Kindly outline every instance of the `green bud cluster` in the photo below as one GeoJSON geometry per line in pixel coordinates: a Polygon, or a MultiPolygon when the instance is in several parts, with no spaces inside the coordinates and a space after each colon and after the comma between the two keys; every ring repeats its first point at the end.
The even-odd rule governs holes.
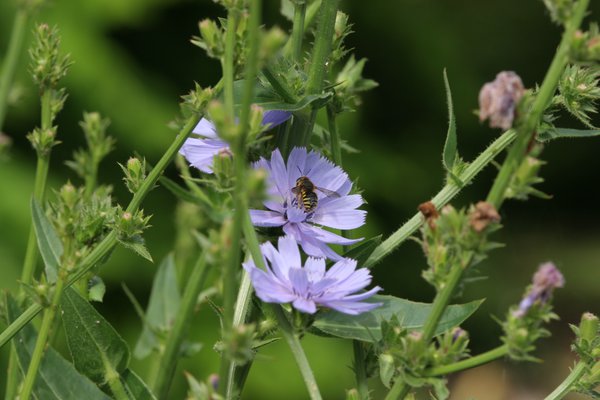
{"type": "Polygon", "coordinates": [[[47,129],[35,128],[32,132],[27,135],[27,139],[29,140],[39,157],[44,157],[50,154],[52,148],[60,143],[60,141],[56,140],[57,131],[57,127],[52,127],[47,129]]]}
{"type": "Polygon", "coordinates": [[[546,164],[545,162],[536,157],[541,153],[543,147],[540,143],[535,143],[529,153],[523,160],[511,178],[510,182],[506,190],[505,198],[509,199],[526,200],[531,196],[533,196],[544,199],[548,199],[551,197],[533,186],[545,181],[539,176],[539,172],[542,166],[546,164]]]}
{"type": "Polygon", "coordinates": [[[336,113],[340,113],[344,111],[354,111],[360,105],[361,101],[359,95],[362,92],[370,90],[378,86],[378,83],[373,80],[363,78],[362,75],[365,64],[367,60],[364,58],[358,61],[352,56],[351,56],[337,76],[335,82],[335,96],[333,100],[334,109],[336,113]]]}
{"type": "Polygon", "coordinates": [[[455,362],[467,356],[469,340],[467,332],[458,327],[449,330],[438,337],[435,341],[428,343],[424,340],[422,333],[418,331],[409,331],[401,327],[395,316],[389,321],[383,321],[382,326],[382,339],[377,345],[379,376],[384,386],[390,388],[394,381],[399,379],[403,380],[412,387],[421,387],[427,385],[432,385],[438,398],[446,398],[448,393],[445,379],[427,376],[427,371],[431,368],[455,362]]]}
{"type": "Polygon", "coordinates": [[[181,104],[182,111],[185,116],[195,115],[199,115],[203,114],[205,109],[207,105],[214,95],[214,90],[211,88],[202,88],[199,84],[195,83],[195,88],[191,90],[189,94],[182,96],[183,101],[181,104]]]}
{"type": "Polygon", "coordinates": [[[581,360],[587,362],[588,368],[586,373],[576,384],[576,390],[581,393],[589,395],[594,398],[597,398],[599,394],[595,390],[600,384],[600,321],[596,315],[587,312],[582,315],[579,326],[574,325],[570,325],[576,336],[572,348],[577,354],[581,360]]]}
{"type": "Polygon", "coordinates": [[[580,31],[576,31],[571,48],[571,58],[577,62],[588,62],[593,61],[597,62],[600,61],[600,32],[597,23],[591,23],[588,31],[584,32],[580,31]]]}
{"type": "Polygon", "coordinates": [[[63,55],[59,54],[60,38],[57,27],[50,28],[47,24],[39,24],[34,31],[34,43],[30,51],[31,63],[30,67],[34,80],[42,92],[47,90],[56,88],[59,80],[65,76],[71,63],[69,55],[63,55]]]}
{"type": "Polygon", "coordinates": [[[134,194],[139,190],[143,183],[146,177],[146,162],[144,158],[141,162],[137,157],[130,157],[125,166],[119,163],[119,167],[120,166],[125,175],[123,179],[129,191],[134,194]]]}
{"type": "Polygon", "coordinates": [[[332,50],[329,61],[333,63],[337,63],[348,54],[350,50],[346,48],[344,42],[347,36],[352,33],[352,25],[349,21],[348,15],[338,10],[336,17],[334,28],[334,34],[332,46],[332,50]]]}
{"type": "Polygon", "coordinates": [[[93,176],[94,180],[98,166],[104,157],[112,151],[115,143],[115,139],[105,133],[110,124],[110,120],[106,118],[102,118],[100,114],[95,111],[90,113],[84,113],[83,120],[79,123],[84,133],[87,145],[87,149],[79,149],[74,152],[73,159],[66,162],[66,165],[75,171],[80,178],[85,179],[89,179],[93,176]]]}
{"type": "Polygon", "coordinates": [[[469,208],[468,213],[465,209],[457,210],[449,205],[443,208],[441,213],[427,216],[427,223],[423,225],[421,244],[426,257],[429,268],[422,273],[423,278],[439,291],[446,285],[450,271],[457,265],[464,270],[469,271],[487,257],[488,252],[500,246],[498,243],[488,241],[487,236],[500,228],[499,222],[500,218],[492,204],[481,202],[469,208]]]}
{"type": "Polygon", "coordinates": [[[189,400],[223,400],[224,398],[217,392],[219,383],[219,378],[217,374],[212,374],[204,381],[199,382],[189,373],[185,371],[185,375],[189,386],[189,390],[186,399],[189,400]]]}
{"type": "Polygon", "coordinates": [[[244,365],[253,359],[255,355],[256,337],[256,326],[253,324],[242,324],[231,329],[224,333],[223,340],[216,343],[214,348],[219,353],[224,354],[232,360],[238,365],[244,365]]]}
{"type": "Polygon", "coordinates": [[[571,18],[573,14],[574,8],[576,2],[573,0],[543,0],[544,3],[550,14],[552,21],[558,24],[563,25],[571,18]]]}
{"type": "Polygon", "coordinates": [[[590,128],[595,128],[591,123],[591,114],[597,113],[596,103],[600,97],[600,89],[598,86],[600,76],[600,72],[595,68],[584,67],[576,65],[572,65],[566,68],[559,82],[559,95],[552,101],[559,104],[582,123],[590,128]]]}
{"type": "Polygon", "coordinates": [[[117,205],[116,216],[113,223],[113,227],[117,233],[117,239],[120,244],[134,251],[143,257],[150,261],[153,261],[151,256],[145,246],[145,243],[142,234],[144,230],[150,227],[149,222],[151,216],[144,216],[143,210],[139,210],[134,213],[133,214],[127,211],[123,211],[121,207],[117,205]]]}

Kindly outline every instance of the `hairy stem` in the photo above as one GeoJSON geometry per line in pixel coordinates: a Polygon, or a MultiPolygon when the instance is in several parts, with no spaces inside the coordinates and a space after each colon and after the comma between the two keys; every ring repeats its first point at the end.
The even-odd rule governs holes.
{"type": "Polygon", "coordinates": [[[165,349],[161,356],[160,367],[154,381],[153,390],[160,399],[167,399],[171,381],[175,371],[180,354],[180,349],[185,337],[186,329],[192,317],[195,305],[199,294],[204,286],[208,272],[206,265],[206,256],[202,254],[195,265],[189,278],[172,328],[167,337],[165,349]]]}
{"type": "Polygon", "coordinates": [[[237,18],[236,11],[232,10],[228,11],[226,30],[225,43],[225,50],[224,57],[222,61],[223,81],[223,94],[225,109],[232,121],[234,118],[234,92],[233,87],[235,71],[234,70],[234,55],[236,36],[237,18]]]}
{"type": "Polygon", "coordinates": [[[304,33],[304,25],[307,5],[306,1],[298,1],[295,3],[293,23],[291,38],[292,59],[297,62],[301,61],[302,51],[302,45],[304,33]]]}
{"type": "Polygon", "coordinates": [[[579,361],[572,371],[558,387],[544,399],[546,400],[557,400],[561,399],[569,393],[573,389],[573,385],[584,375],[588,368],[588,366],[584,361],[579,361]]]}
{"type": "Polygon", "coordinates": [[[28,400],[31,395],[39,367],[47,344],[47,340],[55,318],[65,284],[66,277],[64,271],[60,271],[58,279],[54,288],[54,293],[50,307],[45,311],[38,337],[37,338],[34,350],[27,371],[19,399],[28,400]]]}
{"type": "Polygon", "coordinates": [[[479,366],[503,357],[508,354],[508,345],[502,345],[484,353],[450,364],[432,368],[425,372],[425,376],[437,376],[444,375],[465,370],[479,366]]]}
{"type": "MultiPolygon", "coordinates": [[[[502,151],[515,139],[517,133],[513,130],[508,130],[499,137],[486,148],[458,177],[460,181],[465,184],[459,187],[454,181],[450,181],[435,195],[431,201],[439,210],[463,190],[461,189],[467,184],[502,151]]],[[[379,245],[375,249],[364,264],[365,267],[371,268],[394,250],[414,233],[421,225],[424,221],[422,214],[418,211],[414,216],[405,223],[395,232],[379,245]]]]}
{"type": "Polygon", "coordinates": [[[0,79],[0,131],[2,131],[6,115],[9,93],[14,80],[15,72],[18,64],[19,58],[23,50],[24,37],[27,29],[27,25],[29,14],[28,10],[21,8],[16,13],[12,30],[9,36],[10,40],[8,46],[7,52],[2,65],[0,79]]]}

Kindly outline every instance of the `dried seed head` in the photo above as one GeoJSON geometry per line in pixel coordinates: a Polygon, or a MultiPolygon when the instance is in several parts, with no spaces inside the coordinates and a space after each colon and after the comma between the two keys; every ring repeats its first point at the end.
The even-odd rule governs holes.
{"type": "Polygon", "coordinates": [[[486,83],[482,88],[479,94],[480,122],[489,118],[489,125],[493,128],[501,128],[505,130],[511,128],[514,120],[516,106],[523,95],[525,90],[520,77],[515,73],[511,71],[503,71],[498,74],[493,82],[486,83]]]}
{"type": "Polygon", "coordinates": [[[418,210],[422,213],[430,228],[433,229],[435,226],[435,220],[440,216],[434,204],[430,201],[422,203],[418,206],[418,210]]]}
{"type": "Polygon", "coordinates": [[[469,220],[472,228],[477,232],[481,232],[491,223],[495,222],[499,222],[501,218],[496,209],[492,204],[484,201],[479,201],[474,207],[471,211],[469,220]]]}

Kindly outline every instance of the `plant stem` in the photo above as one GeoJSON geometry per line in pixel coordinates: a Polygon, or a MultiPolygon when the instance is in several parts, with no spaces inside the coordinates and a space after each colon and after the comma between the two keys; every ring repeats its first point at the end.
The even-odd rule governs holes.
{"type": "Polygon", "coordinates": [[[113,369],[110,363],[106,358],[106,357],[103,353],[102,356],[104,365],[107,370],[106,379],[109,387],[116,400],[131,400],[126,390],[121,381],[119,373],[113,369]]]}
{"type": "Polygon", "coordinates": [[[42,323],[32,356],[24,381],[22,390],[19,398],[23,400],[29,400],[31,395],[37,374],[47,342],[48,337],[59,305],[66,279],[65,271],[60,271],[54,290],[52,301],[50,307],[45,311],[42,323]]]}
{"type": "Polygon", "coordinates": [[[262,71],[264,77],[268,80],[275,92],[283,98],[287,103],[294,104],[298,102],[299,100],[295,95],[292,90],[292,89],[287,86],[286,82],[281,79],[280,78],[277,73],[274,72],[270,66],[266,66],[262,71]]]}
{"type": "Polygon", "coordinates": [[[8,100],[16,69],[21,54],[23,50],[24,37],[26,32],[29,13],[25,8],[21,7],[17,11],[11,33],[6,56],[2,65],[0,79],[0,132],[2,130],[6,115],[8,100]]]}
{"type": "MultiPolygon", "coordinates": [[[[327,61],[331,51],[336,17],[339,0],[323,0],[320,9],[319,21],[316,34],[316,38],[312,53],[305,93],[309,95],[322,93],[324,79],[327,69],[327,61]]],[[[295,129],[291,129],[294,134],[293,142],[302,146],[308,146],[316,117],[317,109],[313,109],[310,113],[304,116],[304,118],[298,118],[294,120],[295,129]]]]}
{"type": "Polygon", "coordinates": [[[579,0],[571,18],[567,23],[560,44],[532,105],[523,122],[518,128],[517,139],[509,152],[486,200],[499,209],[504,200],[507,188],[514,172],[519,166],[526,154],[528,146],[543,113],[552,99],[561,76],[569,60],[569,54],[574,34],[581,24],[588,6],[589,0],[579,0]]]}
{"type": "Polygon", "coordinates": [[[588,366],[584,361],[579,361],[571,372],[559,386],[551,393],[544,400],[557,400],[562,399],[566,395],[572,390],[572,386],[584,375],[588,368],[588,366]]]}
{"type": "Polygon", "coordinates": [[[306,1],[296,1],[295,3],[293,24],[291,38],[292,59],[297,62],[300,62],[302,54],[302,45],[304,33],[304,24],[306,12],[307,5],[306,1]]]}
{"type": "MultiPolygon", "coordinates": [[[[424,221],[422,214],[418,211],[414,216],[405,223],[377,247],[365,262],[364,266],[370,268],[376,264],[389,254],[414,233],[421,225],[424,221]]],[[[513,130],[508,130],[499,137],[486,148],[457,178],[466,185],[486,166],[515,139],[517,133],[513,130]]],[[[453,181],[447,183],[431,200],[434,205],[439,209],[445,205],[457,195],[463,187],[457,185],[453,181]]]]}
{"type": "Polygon", "coordinates": [[[444,375],[476,367],[490,362],[503,357],[508,354],[508,345],[502,345],[491,350],[481,354],[450,364],[432,368],[425,372],[425,376],[437,376],[444,375]]]}
{"type": "Polygon", "coordinates": [[[369,400],[370,398],[367,376],[365,361],[365,355],[363,345],[363,343],[357,340],[353,340],[354,370],[357,385],[357,389],[361,400],[369,400]]]}
{"type": "Polygon", "coordinates": [[[153,387],[154,391],[159,399],[167,399],[171,381],[175,371],[180,354],[181,346],[184,339],[184,333],[192,317],[197,298],[205,283],[208,272],[205,255],[201,254],[191,273],[182,298],[173,326],[168,335],[165,348],[162,354],[160,363],[161,367],[158,371],[153,387]]]}
{"type": "MultiPolygon", "coordinates": [[[[150,172],[138,191],[134,195],[126,211],[131,212],[135,212],[139,207],[144,198],[154,186],[166,167],[173,159],[182,145],[198,122],[202,116],[198,115],[189,119],[173,142],[156,165],[150,172]]],[[[70,286],[82,277],[96,265],[103,260],[106,256],[113,248],[117,242],[117,232],[113,230],[82,260],[66,283],[66,286],[70,286]]],[[[29,307],[0,334],[0,348],[6,344],[15,334],[41,311],[42,307],[38,304],[34,304],[29,307]]]]}
{"type": "Polygon", "coordinates": [[[276,317],[281,332],[287,342],[300,370],[311,400],[321,400],[322,398],[313,373],[297,335],[293,332],[293,328],[279,305],[273,305],[271,309],[272,309],[276,317]]]}
{"type": "Polygon", "coordinates": [[[237,17],[236,12],[231,9],[228,11],[225,42],[225,47],[224,58],[222,62],[223,80],[224,84],[223,89],[224,105],[227,114],[233,122],[234,118],[234,92],[233,87],[235,71],[234,70],[234,54],[236,37],[237,17]]]}
{"type": "Polygon", "coordinates": [[[328,104],[327,108],[328,126],[330,137],[331,152],[334,163],[341,167],[342,163],[341,143],[341,139],[337,129],[336,114],[332,106],[328,104]]]}

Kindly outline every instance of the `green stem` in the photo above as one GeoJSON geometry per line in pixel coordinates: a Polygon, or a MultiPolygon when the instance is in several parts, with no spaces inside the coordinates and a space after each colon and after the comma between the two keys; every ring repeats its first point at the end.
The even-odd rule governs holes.
{"type": "Polygon", "coordinates": [[[518,128],[517,140],[511,148],[496,179],[488,196],[487,201],[499,209],[502,204],[513,173],[519,166],[525,156],[530,142],[543,113],[551,101],[559,81],[568,62],[572,40],[584,17],[590,0],[579,0],[576,6],[572,17],[567,24],[559,46],[531,107],[524,120],[518,128]]]}
{"type": "Polygon", "coordinates": [[[425,372],[425,376],[439,376],[461,371],[476,367],[490,362],[508,355],[508,345],[502,345],[484,353],[450,364],[432,368],[425,372]]]}
{"type": "Polygon", "coordinates": [[[432,309],[428,316],[422,332],[423,334],[423,340],[426,344],[430,341],[434,334],[441,316],[448,305],[456,287],[460,281],[463,271],[470,265],[470,259],[465,261],[463,265],[459,264],[452,267],[444,287],[437,293],[432,306],[432,309]]]}
{"type": "Polygon", "coordinates": [[[23,51],[23,46],[24,38],[27,28],[29,13],[26,9],[20,8],[16,14],[12,30],[9,36],[10,40],[9,42],[6,56],[2,65],[0,79],[0,132],[2,130],[6,115],[9,94],[14,78],[20,55],[23,51]]]}
{"type": "Polygon", "coordinates": [[[327,109],[328,126],[329,130],[331,150],[332,156],[334,163],[341,167],[342,164],[341,139],[338,132],[336,118],[336,114],[332,106],[328,104],[327,109]]]}
{"type": "Polygon", "coordinates": [[[370,398],[367,376],[365,361],[364,345],[361,341],[353,340],[354,368],[355,378],[356,376],[357,389],[361,400],[369,400],[370,398]]]}
{"type": "Polygon", "coordinates": [[[311,400],[321,400],[322,398],[313,373],[298,337],[294,332],[292,326],[285,315],[280,305],[273,305],[271,308],[275,315],[281,332],[289,346],[299,368],[311,400]]]}
{"type": "MultiPolygon", "coordinates": [[[[425,221],[422,215],[419,211],[410,219],[378,246],[374,250],[363,266],[371,268],[389,254],[414,233],[421,225],[425,221]]],[[[486,166],[515,139],[517,133],[513,130],[508,130],[499,137],[484,150],[457,178],[466,185],[486,166]]],[[[449,182],[435,195],[431,201],[439,210],[456,196],[464,186],[458,186],[453,182],[449,182]]]]}
{"type": "Polygon", "coordinates": [[[96,186],[97,180],[97,176],[99,164],[98,160],[93,159],[91,163],[91,168],[90,173],[85,175],[85,182],[84,197],[87,201],[90,198],[96,186]]]}
{"type": "Polygon", "coordinates": [[[166,346],[161,358],[161,367],[158,371],[153,388],[159,399],[167,399],[171,381],[175,371],[180,354],[181,346],[185,337],[185,332],[190,320],[191,320],[197,299],[206,281],[208,270],[206,266],[206,257],[202,253],[193,269],[187,284],[172,328],[168,335],[166,342],[166,346]]]}
{"type": "MultiPolygon", "coordinates": [[[[323,89],[323,84],[328,67],[327,61],[331,52],[332,46],[335,23],[339,0],[323,0],[320,9],[319,22],[315,36],[316,38],[311,57],[311,61],[308,73],[308,77],[305,91],[307,95],[320,94],[323,89]]],[[[313,109],[311,113],[304,118],[298,118],[293,122],[298,127],[292,130],[295,136],[294,141],[303,146],[308,146],[316,118],[317,109],[313,109]]]]}
{"type": "Polygon", "coordinates": [[[103,354],[104,369],[108,369],[107,376],[107,382],[110,389],[116,400],[130,400],[130,398],[121,380],[119,373],[113,369],[110,363],[103,354]]]}
{"type": "Polygon", "coordinates": [[[574,384],[584,375],[588,368],[588,366],[584,361],[579,361],[575,367],[571,372],[559,386],[551,393],[544,400],[557,400],[561,399],[565,396],[571,391],[574,384]]]}
{"type": "Polygon", "coordinates": [[[228,116],[230,117],[233,122],[234,118],[234,89],[233,91],[235,73],[234,68],[234,54],[236,38],[237,14],[232,8],[228,12],[226,30],[224,59],[222,60],[223,82],[224,82],[223,89],[224,106],[228,116]]]}
{"type": "MultiPolygon", "coordinates": [[[[139,207],[144,198],[154,186],[166,167],[173,159],[182,145],[198,122],[202,116],[197,116],[189,119],[173,142],[156,165],[150,172],[138,191],[134,195],[127,209],[128,212],[135,212],[139,207]]],[[[70,286],[82,277],[96,265],[103,260],[106,256],[114,247],[117,242],[117,233],[113,230],[76,266],[75,271],[65,285],[70,286]]],[[[39,304],[34,304],[29,307],[12,323],[0,334],[0,348],[6,344],[11,338],[43,309],[39,304]]]]}
{"type": "Polygon", "coordinates": [[[384,400],[390,400],[403,399],[410,391],[411,387],[405,383],[405,381],[401,379],[397,379],[391,389],[386,396],[384,400]]]}
{"type": "Polygon", "coordinates": [[[62,271],[61,272],[54,288],[54,292],[51,304],[44,314],[41,327],[36,342],[30,363],[27,370],[20,396],[19,398],[23,400],[29,400],[31,395],[37,374],[42,358],[46,346],[49,333],[54,321],[55,316],[57,311],[65,284],[66,277],[62,271]]]}
{"type": "MultiPolygon", "coordinates": [[[[239,268],[241,263],[240,252],[242,231],[247,208],[246,173],[246,139],[248,135],[251,106],[254,94],[254,84],[258,69],[259,42],[262,0],[251,0],[250,5],[248,27],[248,54],[244,74],[245,81],[241,107],[239,124],[240,130],[232,145],[234,156],[235,183],[233,196],[234,208],[234,215],[230,240],[230,252],[228,261],[225,266],[223,274],[223,336],[227,336],[233,326],[235,303],[238,285],[237,278],[239,268]]],[[[222,381],[219,387],[220,394],[225,395],[230,387],[230,371],[234,370],[233,361],[224,354],[221,360],[220,376],[222,381]]]]}
{"type": "Polygon", "coordinates": [[[264,77],[268,80],[275,92],[283,98],[287,103],[294,104],[298,102],[299,100],[295,95],[292,90],[292,89],[287,86],[286,82],[279,77],[277,73],[274,72],[270,66],[266,66],[262,71],[264,77]]]}
{"type": "Polygon", "coordinates": [[[302,45],[304,33],[304,26],[307,4],[304,0],[295,1],[294,17],[291,37],[292,59],[297,62],[301,62],[302,52],[302,45]]]}

